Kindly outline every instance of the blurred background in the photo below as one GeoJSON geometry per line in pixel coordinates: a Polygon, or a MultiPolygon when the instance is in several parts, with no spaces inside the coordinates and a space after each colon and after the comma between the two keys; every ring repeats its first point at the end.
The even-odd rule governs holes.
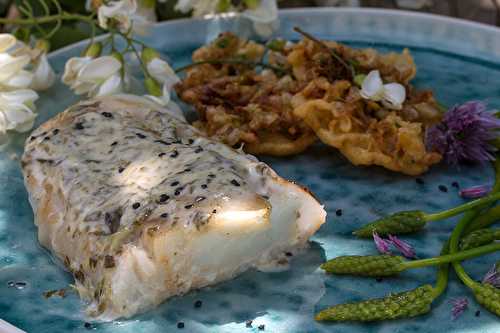
{"type": "MultiPolygon", "coordinates": [[[[385,8],[407,10],[438,14],[500,26],[500,0],[278,0],[279,7],[284,8],[325,6],[336,7],[360,7],[385,8]]],[[[51,49],[53,50],[88,37],[90,33],[89,28],[86,24],[75,22],[64,22],[62,28],[50,39],[51,49]]],[[[160,21],[186,16],[174,10],[175,0],[136,0],[145,5],[149,4],[152,8],[156,7],[151,14],[151,18],[160,21]]],[[[44,8],[40,5],[41,0],[0,0],[0,16],[12,18],[20,15],[18,6],[27,3],[32,8],[36,16],[43,15],[44,8]]],[[[88,14],[85,8],[92,2],[100,3],[105,0],[59,0],[63,10],[72,13],[88,14]]],[[[24,40],[23,33],[29,38],[28,34],[21,29],[14,29],[8,26],[2,26],[1,30],[15,33],[17,39],[24,40]]],[[[44,1],[51,6],[50,13],[56,13],[56,8],[48,1],[44,1]]]]}

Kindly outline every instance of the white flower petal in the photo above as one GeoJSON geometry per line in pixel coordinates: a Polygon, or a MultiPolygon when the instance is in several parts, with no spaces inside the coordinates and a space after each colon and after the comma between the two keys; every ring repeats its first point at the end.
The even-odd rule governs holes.
{"type": "Polygon", "coordinates": [[[90,82],[96,82],[103,81],[109,77],[116,73],[120,70],[122,66],[121,62],[114,57],[110,56],[104,56],[91,60],[88,64],[84,65],[78,74],[78,80],[90,82]]]}
{"type": "Polygon", "coordinates": [[[98,89],[99,84],[92,82],[86,82],[76,81],[72,86],[71,84],[71,88],[75,94],[80,95],[89,93],[98,89]]]}
{"type": "Polygon", "coordinates": [[[254,22],[263,23],[270,23],[276,21],[278,16],[278,9],[277,5],[276,0],[261,0],[259,6],[254,9],[248,9],[243,12],[242,16],[250,19],[254,22]]]}
{"type": "Polygon", "coordinates": [[[50,65],[47,58],[46,54],[42,54],[35,68],[34,73],[33,81],[31,84],[31,88],[38,91],[46,90],[52,86],[55,80],[55,75],[54,71],[50,65]]]}
{"type": "Polygon", "coordinates": [[[68,60],[65,65],[65,69],[62,78],[62,82],[67,85],[71,85],[74,84],[78,74],[83,67],[87,64],[91,62],[92,58],[88,57],[73,57],[68,60]]]}
{"type": "Polygon", "coordinates": [[[387,107],[393,109],[400,110],[406,98],[406,91],[404,86],[398,83],[390,83],[384,85],[383,104],[387,107]]]}
{"type": "Polygon", "coordinates": [[[37,116],[31,110],[30,108],[23,104],[10,104],[8,109],[2,110],[7,120],[8,126],[7,124],[7,129],[17,129],[18,126],[27,123],[25,122],[30,122],[37,116]]]}
{"type": "Polygon", "coordinates": [[[167,62],[159,58],[155,58],[147,64],[147,69],[149,74],[157,81],[161,84],[168,82],[168,87],[169,89],[176,83],[180,81],[179,77],[175,73],[174,71],[167,62]]]}
{"type": "Polygon", "coordinates": [[[132,16],[136,13],[137,9],[137,2],[134,0],[121,0],[117,1],[111,1],[106,4],[101,5],[98,10],[98,23],[101,28],[106,29],[108,28],[108,21],[112,19],[118,23],[118,27],[122,33],[126,32],[130,29],[132,22],[132,16]]]}
{"type": "Polygon", "coordinates": [[[34,101],[38,98],[38,94],[32,90],[28,89],[22,89],[8,92],[0,92],[0,132],[1,140],[3,141],[5,132],[8,130],[14,130],[20,132],[24,132],[30,130],[33,126],[37,114],[33,112],[34,108],[34,101]]]}
{"type": "Polygon", "coordinates": [[[14,57],[6,53],[0,53],[0,82],[7,80],[13,76],[22,69],[28,64],[29,64],[31,60],[29,56],[23,55],[18,57],[14,57]]]}
{"type": "Polygon", "coordinates": [[[268,23],[254,22],[253,25],[255,32],[261,37],[269,37],[274,33],[272,32],[276,31],[279,26],[279,22],[277,21],[276,21],[268,23]]]}
{"type": "Polygon", "coordinates": [[[4,109],[3,106],[11,104],[23,104],[29,106],[33,104],[38,98],[38,94],[34,91],[30,89],[21,89],[8,92],[1,92],[0,95],[0,109],[4,109]]]}
{"type": "Polygon", "coordinates": [[[364,80],[362,84],[361,91],[360,93],[363,98],[372,100],[376,101],[380,101],[382,99],[384,92],[384,86],[378,70],[371,70],[364,80]]]}
{"type": "Polygon", "coordinates": [[[5,33],[1,33],[3,34],[0,34],[0,52],[4,52],[8,50],[16,44],[16,39],[13,35],[5,33]]]}
{"type": "Polygon", "coordinates": [[[192,16],[197,17],[215,13],[218,5],[218,1],[212,0],[178,0],[175,6],[175,9],[183,13],[186,13],[192,10],[193,11],[192,16]]]}
{"type": "Polygon", "coordinates": [[[96,98],[98,96],[102,96],[111,95],[122,92],[123,88],[123,86],[121,76],[118,72],[107,79],[103,84],[99,86],[95,94],[96,98]]]}
{"type": "Polygon", "coordinates": [[[23,133],[28,131],[32,129],[34,125],[37,115],[38,114],[33,113],[32,115],[23,122],[18,124],[15,129],[18,132],[23,133]]]}
{"type": "Polygon", "coordinates": [[[29,87],[32,83],[34,75],[32,73],[25,70],[20,70],[18,73],[11,77],[2,84],[5,88],[10,89],[24,89],[29,87]]]}

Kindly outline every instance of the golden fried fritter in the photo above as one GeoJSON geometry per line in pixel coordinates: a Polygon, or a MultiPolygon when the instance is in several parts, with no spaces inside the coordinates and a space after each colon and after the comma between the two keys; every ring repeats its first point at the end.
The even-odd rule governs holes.
{"type": "Polygon", "coordinates": [[[398,53],[379,54],[375,49],[356,49],[334,42],[324,42],[329,48],[307,38],[295,44],[287,43],[282,49],[265,52],[264,46],[251,41],[242,40],[230,33],[224,33],[213,42],[195,51],[192,59],[196,62],[205,62],[188,69],[186,77],[176,88],[181,99],[195,106],[201,118],[194,124],[207,135],[233,146],[244,144],[243,148],[249,153],[281,156],[300,153],[313,143],[317,137],[325,143],[336,148],[355,165],[379,165],[392,170],[412,175],[416,175],[426,171],[428,167],[441,159],[441,155],[426,151],[424,140],[426,127],[439,121],[442,115],[430,91],[416,91],[409,83],[416,73],[416,66],[408,50],[398,53]],[[401,110],[387,109],[380,103],[362,98],[359,87],[353,82],[352,73],[341,62],[352,64],[358,74],[366,74],[372,70],[379,70],[384,82],[397,82],[405,86],[407,98],[401,110]],[[340,57],[340,61],[331,56],[331,49],[340,57]],[[261,65],[266,55],[267,65],[261,65]],[[259,71],[259,66],[266,67],[259,71]]]}

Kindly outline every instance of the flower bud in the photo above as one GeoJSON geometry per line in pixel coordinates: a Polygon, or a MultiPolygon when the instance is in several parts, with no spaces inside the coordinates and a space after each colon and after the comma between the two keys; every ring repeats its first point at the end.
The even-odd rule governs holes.
{"type": "Polygon", "coordinates": [[[29,43],[31,32],[32,31],[28,28],[24,27],[19,27],[14,31],[13,35],[19,40],[26,43],[29,43]]]}
{"type": "Polygon", "coordinates": [[[490,284],[473,283],[475,284],[472,288],[476,301],[491,312],[500,317],[500,289],[497,288],[490,284]]]}
{"type": "Polygon", "coordinates": [[[151,77],[149,76],[147,76],[144,81],[146,89],[150,95],[155,96],[157,97],[162,96],[162,89],[159,83],[151,77]]]}
{"type": "Polygon", "coordinates": [[[374,231],[375,231],[381,236],[387,236],[390,234],[395,235],[413,233],[421,230],[426,226],[425,214],[420,211],[405,211],[396,213],[367,224],[352,233],[361,238],[371,238],[374,231]]]}
{"type": "Polygon", "coordinates": [[[120,52],[116,51],[113,51],[110,55],[119,61],[122,65],[124,64],[124,60],[123,56],[120,52]]]}
{"type": "Polygon", "coordinates": [[[50,50],[50,43],[48,40],[44,39],[40,39],[36,41],[35,45],[35,49],[42,51],[42,53],[48,53],[50,50]]]}
{"type": "Polygon", "coordinates": [[[435,296],[431,285],[424,285],[415,289],[404,292],[392,294],[383,298],[374,299],[353,303],[340,304],[324,310],[318,313],[314,318],[318,321],[359,321],[366,322],[404,318],[411,318],[429,312],[435,296]]]}
{"type": "Polygon", "coordinates": [[[85,56],[93,58],[99,57],[102,51],[102,43],[100,42],[95,42],[91,44],[90,44],[83,53],[83,56],[85,56]]]}
{"type": "Polygon", "coordinates": [[[343,274],[361,276],[371,276],[376,277],[396,275],[404,270],[404,258],[400,256],[382,255],[373,255],[369,256],[342,256],[329,260],[321,265],[322,269],[329,273],[336,274],[343,274]]]}

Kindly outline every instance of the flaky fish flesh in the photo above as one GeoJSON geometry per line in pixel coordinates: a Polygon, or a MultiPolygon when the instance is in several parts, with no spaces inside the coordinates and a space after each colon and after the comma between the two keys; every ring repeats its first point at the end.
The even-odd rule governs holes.
{"type": "Polygon", "coordinates": [[[120,95],[80,102],[37,128],[27,140],[22,162],[24,176],[35,218],[40,243],[58,257],[73,274],[78,292],[86,302],[88,314],[101,320],[129,317],[152,307],[175,295],[230,279],[250,268],[270,267],[286,259],[284,254],[304,247],[308,240],[325,221],[325,210],[307,190],[280,177],[268,166],[254,157],[203,137],[178,114],[137,96],[120,95]]]}

